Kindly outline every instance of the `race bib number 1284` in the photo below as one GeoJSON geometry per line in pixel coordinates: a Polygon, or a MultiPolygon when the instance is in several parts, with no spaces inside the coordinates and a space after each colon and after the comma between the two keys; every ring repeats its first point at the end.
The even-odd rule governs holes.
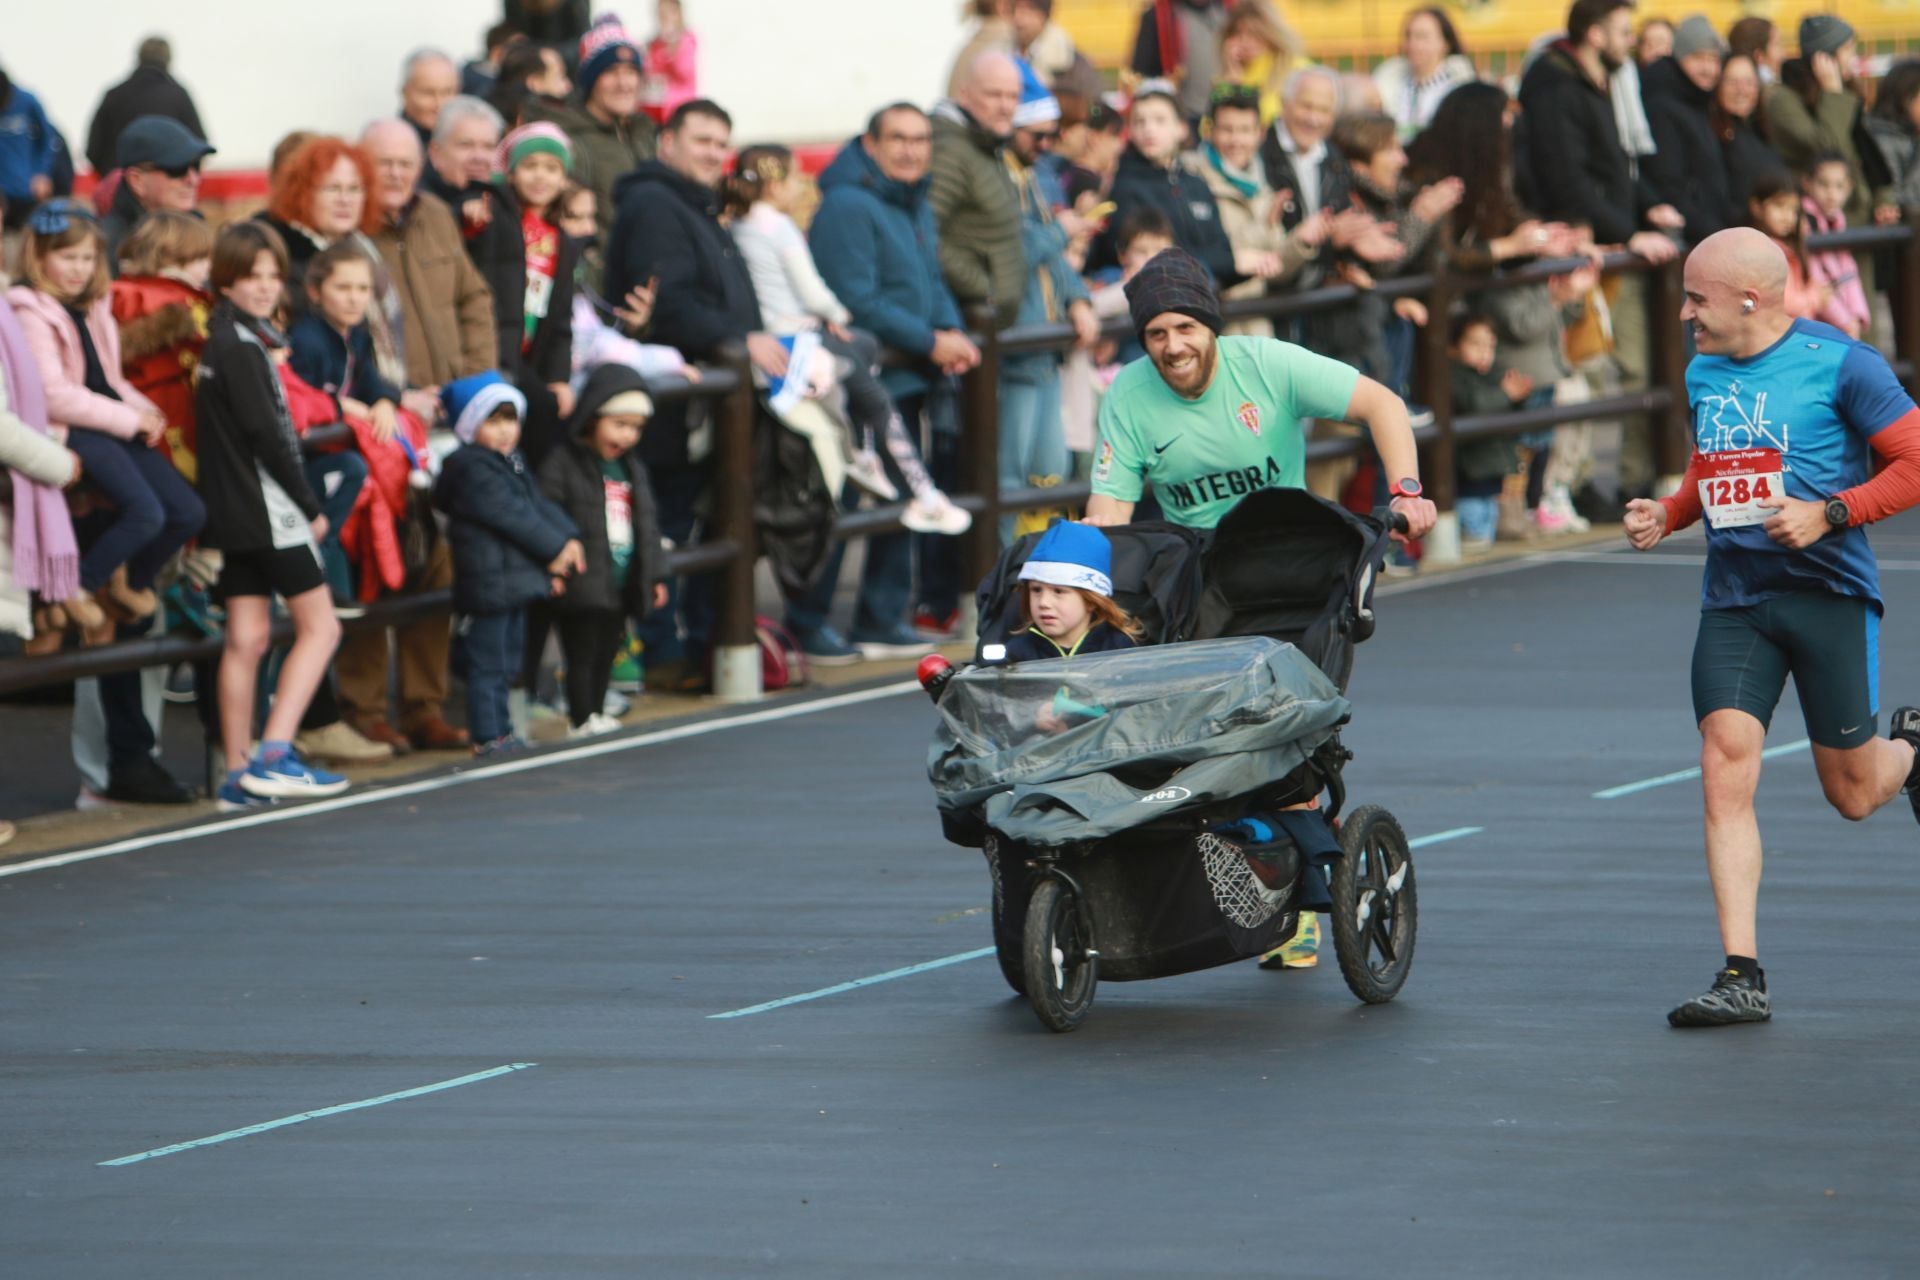
{"type": "Polygon", "coordinates": [[[1782,455],[1774,449],[1751,449],[1710,453],[1702,457],[1703,478],[1698,481],[1705,516],[1710,526],[1716,529],[1736,528],[1764,523],[1774,513],[1773,509],[1785,496],[1782,455]]]}

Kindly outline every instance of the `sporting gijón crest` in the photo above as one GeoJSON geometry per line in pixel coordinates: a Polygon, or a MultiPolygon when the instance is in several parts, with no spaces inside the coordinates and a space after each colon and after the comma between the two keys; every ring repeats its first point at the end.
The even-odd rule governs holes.
{"type": "Polygon", "coordinates": [[[1250,402],[1242,402],[1237,411],[1237,419],[1256,437],[1261,436],[1260,413],[1258,406],[1250,402]]]}

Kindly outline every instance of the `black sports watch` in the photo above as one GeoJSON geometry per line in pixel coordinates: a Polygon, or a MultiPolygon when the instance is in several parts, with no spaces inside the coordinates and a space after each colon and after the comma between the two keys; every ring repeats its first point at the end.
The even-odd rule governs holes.
{"type": "Polygon", "coordinates": [[[1837,529],[1846,529],[1852,525],[1852,513],[1844,500],[1835,496],[1826,501],[1824,510],[1826,519],[1830,527],[1837,529]]]}

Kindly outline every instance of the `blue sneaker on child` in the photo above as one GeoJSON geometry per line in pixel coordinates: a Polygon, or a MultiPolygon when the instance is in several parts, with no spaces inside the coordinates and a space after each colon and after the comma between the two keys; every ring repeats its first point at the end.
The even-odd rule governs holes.
{"type": "Polygon", "coordinates": [[[238,779],[239,786],[251,795],[270,799],[331,797],[345,791],[351,784],[347,778],[318,769],[304,762],[296,751],[289,749],[270,759],[265,752],[255,758],[238,779]]]}
{"type": "Polygon", "coordinates": [[[223,813],[245,812],[270,808],[277,802],[272,798],[251,794],[240,785],[240,778],[244,775],[243,771],[229,776],[215,792],[216,809],[223,813]]]}

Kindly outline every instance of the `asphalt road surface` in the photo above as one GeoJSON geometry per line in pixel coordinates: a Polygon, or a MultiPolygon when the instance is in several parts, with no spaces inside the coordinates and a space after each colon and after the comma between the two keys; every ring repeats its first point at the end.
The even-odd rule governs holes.
{"type": "MultiPolygon", "coordinates": [[[[1853,827],[1822,804],[1791,695],[1775,721],[1759,805],[1768,858],[1761,931],[1777,1012],[1771,1026],[1675,1033],[1663,1012],[1707,983],[1720,958],[1699,844],[1698,784],[1682,776],[1697,752],[1686,689],[1701,545],[1682,542],[1651,558],[1601,552],[1431,583],[1387,599],[1354,678],[1352,801],[1389,805],[1414,837],[1477,827],[1417,853],[1421,916],[1415,971],[1393,1005],[1355,1004],[1333,968],[1274,975],[1245,964],[1151,983],[1106,984],[1079,1032],[1048,1034],[985,959],[987,874],[978,854],[942,844],[922,766],[932,713],[919,693],[877,691],[680,736],[598,744],[578,758],[347,798],[343,806],[0,877],[0,1234],[7,1276],[1547,1276],[1906,1277],[1919,1273],[1920,834],[1904,801],[1853,827]],[[878,977],[816,998],[715,1017],[878,977]]],[[[1887,707],[1920,695],[1920,520],[1880,533],[1890,608],[1883,652],[1887,707]]]]}

